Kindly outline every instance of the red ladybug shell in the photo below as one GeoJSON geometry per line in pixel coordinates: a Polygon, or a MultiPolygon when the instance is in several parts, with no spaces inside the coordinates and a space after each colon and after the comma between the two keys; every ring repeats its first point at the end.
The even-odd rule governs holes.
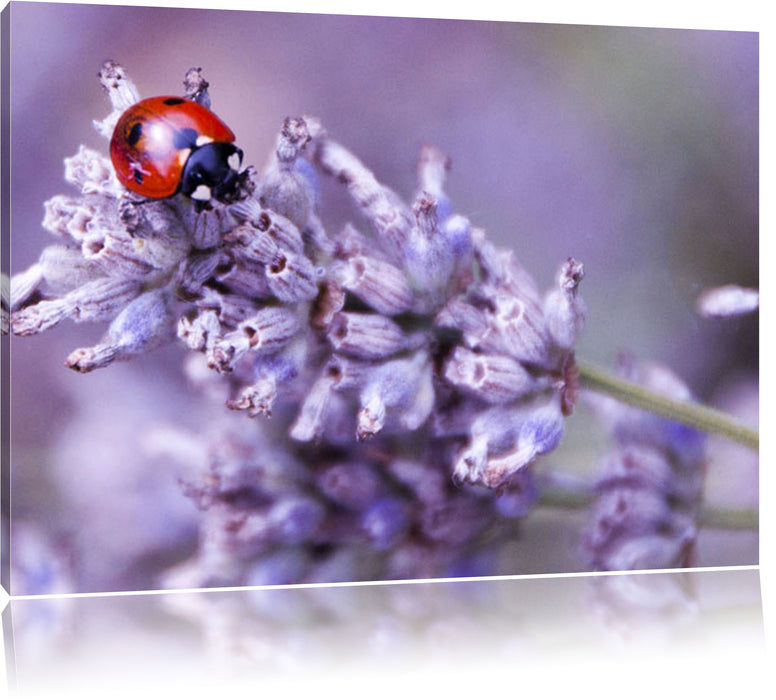
{"type": "Polygon", "coordinates": [[[110,146],[111,159],[119,181],[130,190],[150,198],[163,198],[173,195],[178,189],[185,164],[193,148],[212,142],[232,143],[235,139],[234,133],[209,109],[191,100],[173,96],[160,96],[145,99],[128,108],[120,117],[114,130],[110,146]]]}

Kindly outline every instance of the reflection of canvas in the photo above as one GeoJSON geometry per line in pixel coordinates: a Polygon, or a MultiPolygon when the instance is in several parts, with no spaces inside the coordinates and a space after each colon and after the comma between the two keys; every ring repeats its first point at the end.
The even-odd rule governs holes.
{"type": "Polygon", "coordinates": [[[202,688],[215,681],[220,692],[233,696],[238,689],[255,691],[275,686],[294,698],[342,683],[382,681],[380,687],[418,682],[442,689],[460,689],[461,683],[494,688],[508,684],[519,670],[521,687],[545,687],[549,675],[570,693],[581,684],[598,685],[604,672],[607,682],[627,685],[645,664],[658,673],[640,681],[640,688],[658,689],[674,673],[696,688],[733,672],[726,664],[713,664],[715,670],[705,670],[716,652],[745,673],[739,684],[756,692],[764,654],[758,571],[730,570],[521,580],[490,580],[266,590],[239,590],[14,601],[18,682],[26,697],[45,698],[60,694],[63,687],[87,695],[100,695],[91,689],[113,687],[120,673],[126,697],[153,689],[156,697],[169,689],[203,698],[202,688]]]}
{"type": "MultiPolygon", "coordinates": [[[[698,317],[693,306],[701,290],[727,282],[757,288],[757,38],[756,34],[54,5],[19,6],[11,21],[14,55],[12,248],[13,349],[14,594],[357,581],[752,564],[757,560],[757,451],[584,391],[590,357],[607,364],[623,348],[618,370],[625,379],[676,402],[696,397],[736,415],[748,437],[757,421],[757,314],[714,320],[698,317]],[[179,93],[210,107],[233,129],[246,167],[219,202],[178,195],[148,200],[126,191],[115,177],[107,143],[119,115],[141,97],[179,93]],[[42,39],[64,25],[83,41],[76,56],[42,39]],[[42,46],[34,63],[28,50],[33,39],[42,46]]],[[[182,171],[200,143],[177,141],[182,171]]],[[[132,171],[141,183],[148,164],[132,171]]]]}

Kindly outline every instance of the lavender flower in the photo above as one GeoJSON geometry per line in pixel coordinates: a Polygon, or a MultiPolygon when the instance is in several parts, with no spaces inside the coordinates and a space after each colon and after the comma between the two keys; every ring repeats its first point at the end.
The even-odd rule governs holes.
{"type": "MultiPolygon", "coordinates": [[[[105,336],[94,346],[73,351],[65,364],[84,373],[145,352],[176,337],[204,360],[186,364],[192,381],[220,394],[228,408],[272,421],[221,439],[232,450],[203,456],[211,471],[201,483],[187,482],[185,492],[204,510],[197,562],[200,582],[247,580],[249,564],[281,547],[303,547],[310,556],[293,557],[295,575],[308,563],[304,578],[314,578],[323,560],[349,547],[368,548],[361,567],[363,576],[418,575],[430,565],[437,572],[455,567],[482,536],[511,532],[499,513],[514,517],[527,513],[535,495],[523,473],[538,457],[556,448],[579,391],[573,350],[586,314],[579,290],[583,267],[571,257],[561,265],[556,288],[543,297],[512,253],[498,249],[464,217],[454,213],[443,188],[450,161],[434,147],[421,150],[416,198],[409,204],[383,185],[355,156],[330,138],[316,118],[285,119],[271,163],[262,174],[249,168],[241,172],[236,202],[195,208],[184,196],[142,201],[122,188],[105,156],[84,148],[66,163],[66,179],[81,191],[77,196],[59,196],[47,202],[44,226],[62,241],[44,250],[38,263],[11,280],[12,331],[19,336],[42,332],[65,320],[110,322],[105,336]],[[318,214],[322,173],[343,183],[372,230],[367,234],[348,224],[337,234],[327,231],[318,214]],[[280,450],[266,451],[270,436],[280,450]]],[[[114,110],[95,127],[107,137],[121,112],[139,97],[122,67],[107,61],[99,75],[114,110]]],[[[191,70],[184,81],[186,95],[209,106],[208,85],[198,70],[191,70]]]]}
{"type": "MultiPolygon", "coordinates": [[[[608,423],[616,448],[605,458],[597,487],[598,495],[583,541],[583,549],[590,564],[600,570],[624,570],[691,566],[697,533],[696,519],[700,501],[705,465],[705,439],[701,433],[634,408],[624,406],[605,397],[595,401],[600,416],[608,423]]],[[[621,373],[628,378],[670,398],[688,400],[690,390],[665,367],[654,364],[638,364],[623,356],[620,363],[621,373]]]]}

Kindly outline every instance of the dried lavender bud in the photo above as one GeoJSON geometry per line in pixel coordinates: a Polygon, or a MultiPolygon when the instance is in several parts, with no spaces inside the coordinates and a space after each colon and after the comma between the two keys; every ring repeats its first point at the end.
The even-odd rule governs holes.
{"type": "Polygon", "coordinates": [[[496,248],[487,238],[485,231],[475,227],[471,232],[472,243],[476,259],[486,282],[492,287],[501,289],[526,303],[540,306],[540,296],[534,280],[527,270],[518,262],[513,251],[496,248]]]}
{"type": "Polygon", "coordinates": [[[523,362],[544,366],[552,363],[552,357],[549,351],[548,338],[544,316],[539,306],[532,303],[532,300],[521,300],[508,291],[499,289],[488,295],[488,300],[493,308],[486,313],[487,327],[482,337],[477,340],[475,348],[487,353],[508,354],[523,362]]]}
{"type": "Polygon", "coordinates": [[[552,401],[531,409],[491,409],[482,413],[472,422],[469,444],[461,452],[455,465],[453,475],[459,482],[482,483],[494,489],[506,483],[514,474],[528,466],[538,456],[556,448],[563,434],[563,418],[558,402],[552,401]]]}
{"type": "Polygon", "coordinates": [[[172,300],[170,292],[166,288],[145,293],[136,298],[121,311],[111,324],[104,340],[95,347],[76,350],[67,358],[66,365],[81,372],[87,372],[104,366],[117,359],[122,359],[154,348],[172,339],[172,330],[170,322],[172,315],[172,300]]]}
{"type": "Polygon", "coordinates": [[[408,347],[404,332],[396,323],[384,316],[353,312],[338,312],[333,318],[327,332],[327,337],[335,351],[358,358],[369,359],[384,359],[401,351],[408,347]]]}
{"type": "Polygon", "coordinates": [[[285,346],[299,329],[299,322],[295,313],[282,307],[265,307],[240,323],[237,330],[226,334],[214,344],[209,360],[218,371],[231,371],[238,360],[248,351],[264,353],[275,352],[285,346]]]}
{"type": "Polygon", "coordinates": [[[630,530],[650,534],[667,529],[671,519],[671,509],[661,494],[645,489],[631,488],[624,486],[615,489],[607,489],[597,501],[595,526],[587,531],[585,546],[594,549],[600,549],[630,530]]]}
{"type": "Polygon", "coordinates": [[[398,268],[385,261],[364,255],[354,255],[344,262],[333,265],[330,272],[338,283],[379,313],[390,316],[399,314],[410,309],[413,303],[413,294],[405,274],[398,268]]]}
{"type": "Polygon", "coordinates": [[[263,264],[267,264],[278,258],[283,250],[277,240],[266,230],[260,229],[249,223],[244,223],[229,231],[224,237],[224,242],[234,245],[233,254],[248,260],[263,264]]]}
{"type": "MultiPolygon", "coordinates": [[[[260,232],[265,232],[276,244],[282,250],[301,254],[304,250],[304,241],[301,234],[294,223],[276,212],[264,209],[259,202],[252,198],[247,198],[233,205],[230,211],[236,216],[246,222],[260,232]]],[[[244,244],[248,242],[244,238],[240,241],[244,244]]]]}
{"type": "Polygon", "coordinates": [[[406,270],[414,286],[424,290],[424,296],[427,300],[425,305],[430,309],[437,308],[444,299],[456,262],[454,252],[440,229],[436,199],[426,193],[422,193],[413,205],[412,211],[415,217],[415,224],[411,229],[403,250],[406,270]]]}
{"type": "Polygon", "coordinates": [[[560,270],[558,281],[559,289],[548,295],[544,305],[544,311],[549,332],[557,346],[565,350],[569,350],[573,348],[584,325],[586,310],[584,303],[577,293],[578,287],[584,275],[584,267],[573,258],[569,258],[560,270]]]}
{"type": "Polygon", "coordinates": [[[301,406],[298,416],[289,433],[290,437],[301,442],[308,442],[319,438],[322,434],[325,425],[324,421],[327,407],[331,399],[334,381],[330,376],[324,375],[315,381],[301,406]]]}
{"type": "Polygon", "coordinates": [[[315,300],[312,312],[310,318],[310,326],[316,329],[325,330],[331,324],[336,314],[344,308],[346,297],[344,289],[332,279],[327,279],[323,283],[315,300]]]}
{"type": "Polygon", "coordinates": [[[186,298],[193,299],[200,295],[203,285],[214,276],[222,259],[221,254],[217,252],[206,252],[208,253],[193,254],[189,256],[181,263],[175,276],[175,283],[179,293],[186,298]]]}
{"type": "Polygon", "coordinates": [[[251,417],[255,417],[263,415],[268,417],[271,416],[272,408],[277,397],[277,382],[274,376],[270,376],[261,378],[253,384],[242,389],[238,398],[226,401],[226,405],[233,410],[240,410],[247,411],[251,417]]]}
{"type": "MultiPolygon", "coordinates": [[[[697,533],[692,527],[667,534],[648,534],[627,539],[618,543],[606,553],[605,570],[623,571],[661,568],[683,568],[689,566],[692,559],[692,551],[697,533]]],[[[599,568],[604,568],[601,563],[593,562],[599,568]]]]}
{"type": "Polygon", "coordinates": [[[245,299],[264,300],[271,298],[272,294],[265,273],[265,266],[243,259],[235,258],[231,251],[219,253],[219,264],[214,271],[213,278],[221,286],[226,288],[233,296],[245,299]]]}
{"type": "Polygon", "coordinates": [[[29,335],[44,331],[67,318],[72,318],[76,321],[91,321],[109,318],[140,293],[140,285],[134,280],[124,280],[109,278],[100,278],[84,285],[57,300],[45,300],[33,306],[24,308],[12,315],[12,329],[16,335],[29,335]]]}
{"type": "Polygon", "coordinates": [[[112,105],[113,111],[102,121],[95,120],[93,123],[98,132],[102,134],[106,139],[110,139],[119,117],[126,109],[140,100],[139,94],[134,84],[128,76],[124,68],[113,60],[107,60],[103,64],[98,75],[101,85],[107,93],[112,105]]]}
{"type": "Polygon", "coordinates": [[[80,241],[88,236],[91,222],[96,216],[96,208],[94,204],[84,200],[58,195],[44,203],[44,216],[42,226],[52,233],[67,238],[71,238],[75,241],[80,241]]]}
{"type": "Polygon", "coordinates": [[[296,302],[314,299],[317,295],[318,291],[317,287],[318,275],[310,260],[306,256],[291,253],[287,255],[281,253],[269,263],[266,269],[266,278],[269,289],[276,298],[283,302],[296,302]]]}
{"type": "Polygon", "coordinates": [[[209,84],[202,75],[202,69],[199,67],[192,67],[186,73],[183,81],[184,89],[184,97],[195,101],[209,109],[211,106],[211,102],[209,94],[207,90],[209,84]]]}
{"type": "Polygon", "coordinates": [[[358,416],[357,438],[361,440],[373,436],[382,430],[385,424],[388,410],[397,413],[398,421],[402,429],[415,430],[426,420],[433,406],[434,395],[430,377],[430,368],[427,353],[419,352],[409,358],[392,361],[376,366],[360,395],[361,410],[358,416]]]}
{"type": "Polygon", "coordinates": [[[192,319],[183,316],[179,319],[177,331],[178,337],[182,339],[191,350],[199,351],[210,350],[216,341],[221,335],[221,329],[217,313],[213,310],[205,310],[192,319]]]}
{"type": "Polygon", "coordinates": [[[421,149],[418,161],[417,176],[419,193],[426,193],[442,205],[438,212],[440,219],[445,221],[452,213],[451,204],[445,192],[444,187],[448,172],[451,166],[450,158],[440,150],[432,146],[425,146],[421,149]]]}
{"type": "MultiPolygon", "coordinates": [[[[26,271],[17,274],[12,277],[9,283],[8,300],[8,309],[11,311],[15,310],[24,304],[40,287],[45,277],[43,265],[37,263],[30,266],[26,271]]],[[[66,251],[70,249],[63,248],[62,250],[66,251]]],[[[7,278],[3,277],[4,282],[7,278]]]]}
{"type": "Polygon", "coordinates": [[[65,159],[65,180],[73,184],[80,189],[81,193],[85,195],[94,194],[101,194],[117,198],[121,196],[122,190],[109,160],[98,153],[81,145],[78,152],[75,156],[65,159]]]}
{"type": "Polygon", "coordinates": [[[444,369],[444,376],[447,381],[463,391],[487,402],[497,404],[512,402],[521,397],[547,386],[532,375],[516,360],[508,356],[477,354],[459,345],[448,360],[444,369]]]}
{"type": "Polygon", "coordinates": [[[305,119],[299,118],[295,119],[287,118],[278,136],[274,161],[261,177],[258,189],[258,198],[262,205],[280,214],[296,224],[301,229],[305,229],[317,206],[320,195],[320,186],[315,172],[301,156],[303,151],[312,138],[305,119]]]}
{"type": "Polygon", "coordinates": [[[369,170],[356,158],[340,145],[328,139],[323,139],[315,144],[314,158],[324,172],[331,174],[347,186],[353,198],[373,225],[376,234],[382,242],[388,255],[396,262],[404,258],[404,248],[413,224],[413,219],[408,209],[394,192],[380,184],[369,170]]]}

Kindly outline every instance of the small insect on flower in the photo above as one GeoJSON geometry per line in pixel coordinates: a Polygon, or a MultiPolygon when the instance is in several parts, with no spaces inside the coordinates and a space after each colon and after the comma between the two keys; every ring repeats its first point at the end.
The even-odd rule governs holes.
{"type": "Polygon", "coordinates": [[[233,201],[236,197],[240,180],[239,175],[243,153],[234,143],[235,135],[223,121],[207,108],[193,100],[171,96],[160,96],[144,99],[131,106],[120,116],[113,132],[110,147],[111,159],[119,181],[131,191],[152,199],[167,198],[180,192],[203,205],[213,199],[223,202],[233,201]]]}

